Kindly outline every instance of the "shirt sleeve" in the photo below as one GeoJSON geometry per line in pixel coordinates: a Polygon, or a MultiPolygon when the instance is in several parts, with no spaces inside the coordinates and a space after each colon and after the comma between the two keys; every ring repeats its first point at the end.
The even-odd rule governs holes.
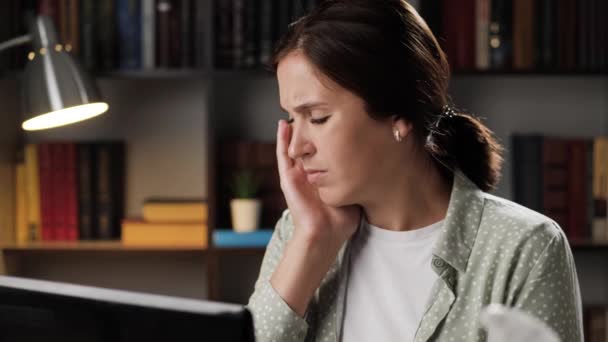
{"type": "Polygon", "coordinates": [[[263,260],[258,278],[255,284],[254,291],[249,300],[247,307],[251,311],[253,318],[255,331],[256,341],[261,342],[304,341],[308,331],[309,325],[307,321],[292,310],[274,289],[270,283],[271,277],[277,265],[281,259],[285,245],[287,241],[287,221],[288,211],[286,210],[275,226],[275,230],[267,247],[263,260]]]}
{"type": "Polygon", "coordinates": [[[580,290],[573,257],[565,235],[560,230],[543,249],[526,279],[520,292],[515,301],[514,306],[544,321],[557,333],[563,342],[583,342],[582,312],[580,290]]]}

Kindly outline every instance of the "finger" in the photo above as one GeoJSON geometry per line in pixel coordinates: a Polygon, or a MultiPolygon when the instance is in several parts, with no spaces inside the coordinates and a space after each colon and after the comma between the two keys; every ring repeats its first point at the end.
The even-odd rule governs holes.
{"type": "Polygon", "coordinates": [[[277,158],[279,173],[282,177],[289,169],[293,167],[293,160],[289,157],[288,152],[290,137],[290,128],[284,120],[280,120],[277,131],[277,145],[276,150],[277,158]]]}

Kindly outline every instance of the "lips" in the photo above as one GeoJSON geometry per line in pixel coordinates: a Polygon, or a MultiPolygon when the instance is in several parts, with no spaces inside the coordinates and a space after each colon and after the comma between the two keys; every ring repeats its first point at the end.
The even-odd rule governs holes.
{"type": "Polygon", "coordinates": [[[321,178],[327,174],[327,171],[321,170],[306,170],[307,181],[312,184],[314,184],[318,183],[321,179],[321,178]]]}

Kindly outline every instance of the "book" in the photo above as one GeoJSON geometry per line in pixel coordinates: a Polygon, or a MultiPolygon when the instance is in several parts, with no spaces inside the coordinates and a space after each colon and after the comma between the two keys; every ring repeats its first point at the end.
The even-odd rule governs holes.
{"type": "Polygon", "coordinates": [[[251,232],[239,233],[229,229],[217,229],[213,231],[213,245],[217,247],[266,247],[270,240],[274,231],[269,229],[263,229],[251,232]]]}
{"type": "Polygon", "coordinates": [[[119,238],[119,228],[124,210],[124,185],[125,151],[124,143],[120,142],[103,142],[97,144],[95,153],[97,173],[96,174],[96,224],[97,229],[96,238],[109,240],[119,238]]]}
{"type": "Polygon", "coordinates": [[[27,210],[26,181],[26,169],[24,164],[19,164],[16,166],[15,187],[15,193],[16,213],[15,218],[16,234],[16,242],[19,244],[28,243],[27,210]]]}
{"type": "Polygon", "coordinates": [[[208,228],[206,224],[201,222],[197,223],[152,223],[139,220],[123,220],[122,225],[121,240],[124,245],[135,246],[190,246],[204,248],[208,247],[208,228]]]}
{"type": "Polygon", "coordinates": [[[142,24],[141,31],[141,59],[142,57],[141,66],[145,69],[153,69],[156,65],[155,57],[156,53],[156,46],[155,48],[156,41],[155,37],[156,27],[155,29],[156,21],[156,7],[155,9],[156,1],[154,0],[141,0],[141,20],[142,24]]]}
{"type": "Polygon", "coordinates": [[[94,153],[95,149],[94,144],[88,143],[80,143],[77,147],[77,171],[78,175],[77,179],[78,185],[78,217],[79,227],[78,225],[79,237],[82,240],[92,240],[96,237],[97,227],[95,200],[95,196],[96,190],[95,186],[97,177],[97,169],[94,164],[96,159],[94,153]]]}
{"type": "Polygon", "coordinates": [[[26,187],[27,205],[27,209],[28,218],[27,222],[28,230],[28,241],[40,240],[42,235],[41,228],[40,197],[40,181],[39,174],[38,151],[38,147],[34,144],[27,144],[25,148],[26,187]]]}
{"type": "Polygon", "coordinates": [[[208,204],[203,200],[191,200],[185,199],[181,200],[177,199],[147,199],[143,206],[143,218],[145,222],[154,222],[159,223],[166,222],[177,223],[200,222],[207,222],[208,216],[208,204]]]}
{"type": "Polygon", "coordinates": [[[119,45],[119,60],[118,64],[121,69],[140,69],[142,65],[142,60],[141,55],[142,51],[141,46],[142,42],[141,35],[141,3],[137,0],[117,0],[115,3],[117,14],[117,29],[119,45]]]}
{"type": "Polygon", "coordinates": [[[607,210],[608,188],[608,138],[594,138],[593,155],[593,191],[594,209],[591,233],[592,241],[604,241],[608,240],[608,225],[607,210]]]}

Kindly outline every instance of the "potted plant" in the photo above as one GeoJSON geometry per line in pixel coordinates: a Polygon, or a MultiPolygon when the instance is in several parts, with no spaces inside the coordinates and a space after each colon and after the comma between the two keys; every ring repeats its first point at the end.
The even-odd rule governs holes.
{"type": "Polygon", "coordinates": [[[248,169],[237,171],[233,176],[232,183],[232,188],[234,196],[230,202],[232,225],[234,230],[238,232],[248,232],[256,230],[259,226],[262,203],[260,199],[256,197],[258,194],[260,183],[253,171],[248,169]]]}

